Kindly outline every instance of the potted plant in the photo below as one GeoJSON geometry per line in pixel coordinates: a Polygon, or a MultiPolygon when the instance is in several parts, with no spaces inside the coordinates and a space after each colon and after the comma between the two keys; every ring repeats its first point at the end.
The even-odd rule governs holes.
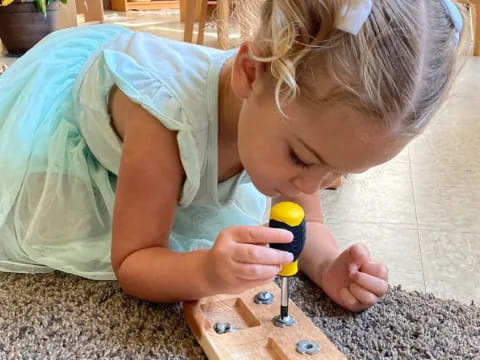
{"type": "Polygon", "coordinates": [[[67,0],[0,0],[0,38],[8,52],[11,54],[21,54],[25,52],[45,36],[57,29],[57,15],[59,7],[59,1],[65,4],[67,0]]]}

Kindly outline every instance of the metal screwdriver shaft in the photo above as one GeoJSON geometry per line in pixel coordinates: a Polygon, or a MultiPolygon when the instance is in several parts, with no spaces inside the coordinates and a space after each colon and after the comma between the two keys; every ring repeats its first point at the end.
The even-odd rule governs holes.
{"type": "Polygon", "coordinates": [[[282,319],[283,319],[288,317],[288,308],[289,294],[288,281],[288,277],[282,277],[281,290],[281,304],[280,315],[282,319]]]}

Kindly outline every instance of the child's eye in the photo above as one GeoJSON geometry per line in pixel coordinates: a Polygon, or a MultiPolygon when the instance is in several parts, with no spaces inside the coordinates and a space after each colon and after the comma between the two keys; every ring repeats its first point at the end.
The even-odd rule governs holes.
{"type": "Polygon", "coordinates": [[[306,163],[298,157],[294,151],[290,147],[289,152],[290,157],[294,164],[302,168],[306,169],[312,166],[312,164],[308,164],[306,163]]]}

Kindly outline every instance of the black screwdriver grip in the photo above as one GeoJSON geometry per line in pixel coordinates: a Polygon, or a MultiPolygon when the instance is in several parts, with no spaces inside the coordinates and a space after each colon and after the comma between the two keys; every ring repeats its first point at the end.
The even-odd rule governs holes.
{"type": "Polygon", "coordinates": [[[269,220],[269,226],[273,228],[279,228],[283,229],[288,230],[293,233],[294,238],[292,242],[288,243],[271,243],[270,247],[280,250],[291,252],[294,256],[294,260],[297,260],[303,250],[305,242],[306,234],[306,225],[304,219],[298,226],[290,226],[286,223],[274,220],[269,220]]]}

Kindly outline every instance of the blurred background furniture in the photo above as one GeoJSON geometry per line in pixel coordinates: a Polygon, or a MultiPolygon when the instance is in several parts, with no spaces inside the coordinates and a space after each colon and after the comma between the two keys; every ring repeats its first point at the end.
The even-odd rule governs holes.
{"type": "Polygon", "coordinates": [[[205,26],[208,15],[208,7],[216,7],[217,34],[218,38],[217,43],[219,48],[224,49],[228,49],[229,45],[229,31],[228,31],[230,11],[230,0],[181,0],[181,20],[185,21],[184,34],[184,41],[189,42],[193,42],[193,33],[195,20],[198,20],[197,44],[203,44],[204,40],[205,26]]]}
{"type": "Polygon", "coordinates": [[[205,25],[210,14],[215,10],[215,19],[217,26],[217,46],[222,49],[228,49],[230,46],[230,39],[229,24],[232,10],[236,11],[236,18],[238,19],[240,31],[240,37],[242,41],[248,38],[256,28],[256,22],[259,18],[259,9],[264,0],[181,0],[181,21],[185,21],[184,36],[184,40],[191,43],[193,39],[194,22],[198,20],[197,44],[203,44],[204,40],[205,25]]]}
{"type": "Polygon", "coordinates": [[[180,5],[180,0],[140,0],[136,1],[120,0],[111,0],[111,4],[112,10],[118,11],[139,10],[150,10],[173,9],[178,9],[180,5]]]}
{"type": "Polygon", "coordinates": [[[59,29],[78,26],[79,23],[90,24],[103,23],[104,17],[103,0],[69,0],[66,4],[60,3],[58,25],[59,29]]]}
{"type": "Polygon", "coordinates": [[[474,56],[480,56],[480,27],[477,22],[480,21],[480,0],[455,0],[459,3],[466,4],[469,10],[471,21],[471,25],[472,29],[471,29],[473,37],[473,48],[474,56]]]}

